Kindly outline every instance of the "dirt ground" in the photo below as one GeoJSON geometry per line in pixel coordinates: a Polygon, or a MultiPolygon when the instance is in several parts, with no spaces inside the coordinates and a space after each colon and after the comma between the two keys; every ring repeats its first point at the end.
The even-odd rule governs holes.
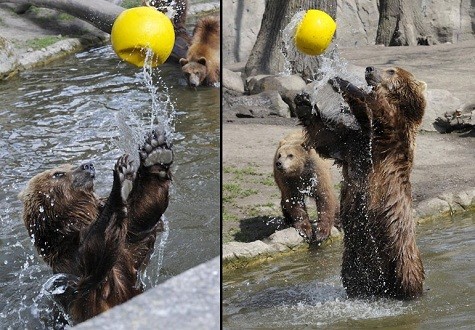
{"type": "MultiPolygon", "coordinates": [[[[232,122],[223,122],[223,242],[236,241],[248,242],[268,236],[281,226],[280,194],[273,180],[272,173],[273,156],[279,140],[291,130],[300,129],[296,119],[237,119],[232,122]]],[[[475,73],[475,42],[471,41],[452,45],[383,48],[378,46],[342,49],[342,56],[351,63],[362,67],[373,65],[377,67],[394,66],[401,66],[413,72],[415,76],[427,83],[429,89],[446,89],[465,103],[475,103],[475,84],[473,80],[475,73]]],[[[426,133],[422,132],[418,136],[412,180],[414,204],[442,194],[463,191],[475,188],[475,137],[461,134],[453,134],[426,133]]],[[[338,168],[332,165],[332,172],[335,183],[335,192],[339,190],[340,173],[338,168]]],[[[316,215],[314,209],[310,214],[316,215]]]]}

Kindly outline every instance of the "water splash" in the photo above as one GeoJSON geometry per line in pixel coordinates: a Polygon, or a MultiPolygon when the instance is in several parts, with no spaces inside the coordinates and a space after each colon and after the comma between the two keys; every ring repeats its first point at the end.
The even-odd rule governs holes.
{"type": "Polygon", "coordinates": [[[146,285],[146,283],[151,283],[152,287],[153,286],[157,285],[163,263],[164,256],[165,252],[165,248],[167,244],[169,236],[169,223],[167,218],[163,214],[162,218],[163,224],[163,230],[160,236],[160,241],[157,247],[153,251],[150,257],[150,261],[155,263],[154,267],[147,266],[143,272],[143,274],[139,274],[140,278],[140,285],[146,285]]]}
{"type": "Polygon", "coordinates": [[[317,104],[323,119],[330,126],[337,124],[343,124],[348,128],[357,131],[360,127],[353,115],[349,112],[349,108],[339,92],[338,94],[328,82],[330,78],[338,77],[342,78],[367,91],[370,90],[365,81],[350,70],[349,70],[347,61],[341,57],[336,43],[331,44],[326,52],[316,57],[307,55],[301,52],[296,48],[294,38],[297,27],[304,15],[306,11],[300,11],[295,14],[283,31],[283,52],[285,59],[285,68],[283,74],[290,75],[293,71],[310,73],[314,80],[311,93],[311,100],[312,104],[317,104]],[[318,69],[313,68],[318,63],[318,69]]]}
{"type": "Polygon", "coordinates": [[[138,165],[139,161],[137,148],[143,144],[145,140],[145,133],[157,126],[166,134],[168,142],[172,142],[177,136],[175,133],[175,122],[176,112],[175,105],[170,96],[169,88],[162,78],[159,69],[152,67],[152,62],[153,54],[152,50],[147,49],[143,69],[141,73],[141,79],[151,98],[151,111],[143,113],[135,107],[123,108],[119,109],[116,115],[116,120],[119,133],[119,137],[114,143],[118,149],[132,156],[133,159],[138,165]],[[143,125],[148,121],[150,125],[143,125]]]}

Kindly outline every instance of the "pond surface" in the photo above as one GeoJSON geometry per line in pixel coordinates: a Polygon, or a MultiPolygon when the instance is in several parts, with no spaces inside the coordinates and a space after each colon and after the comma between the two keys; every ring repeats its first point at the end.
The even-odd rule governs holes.
{"type": "Polygon", "coordinates": [[[225,273],[223,277],[223,328],[228,329],[366,329],[374,328],[395,329],[473,329],[475,322],[474,306],[475,288],[475,214],[458,216],[451,219],[441,219],[418,226],[418,245],[422,254],[426,275],[424,296],[419,300],[406,302],[384,299],[374,301],[351,299],[347,299],[339,277],[341,266],[342,242],[336,242],[325,248],[293,253],[255,267],[225,273]]]}
{"type": "MultiPolygon", "coordinates": [[[[0,329],[41,329],[51,316],[47,307],[48,303],[41,293],[41,287],[51,275],[51,271],[38,256],[28,236],[21,217],[22,207],[17,195],[33,175],[63,163],[77,164],[90,159],[95,163],[97,178],[95,182],[96,192],[103,196],[108,194],[112,183],[112,169],[116,160],[123,152],[118,148],[120,119],[115,118],[118,113],[133,113],[146,131],[150,126],[151,96],[144,84],[143,71],[120,61],[108,45],[72,56],[47,67],[24,73],[12,80],[0,83],[0,156],[3,164],[0,183],[0,329]]],[[[164,64],[155,75],[162,79],[157,88],[163,92],[163,84],[168,87],[168,94],[175,105],[174,176],[170,205],[165,214],[169,225],[167,235],[157,236],[156,249],[162,244],[164,254],[156,253],[148,266],[145,280],[147,289],[220,254],[220,179],[220,94],[218,88],[201,88],[193,91],[186,87],[179,66],[164,64]]]]}

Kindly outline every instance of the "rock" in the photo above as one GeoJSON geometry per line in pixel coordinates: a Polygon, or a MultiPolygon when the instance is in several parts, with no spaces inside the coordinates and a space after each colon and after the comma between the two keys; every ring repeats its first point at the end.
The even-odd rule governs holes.
{"type": "Polygon", "coordinates": [[[222,257],[223,261],[245,258],[243,259],[254,258],[260,256],[271,254],[273,252],[275,252],[273,248],[267,244],[259,240],[252,242],[248,243],[238,242],[231,242],[223,246],[223,253],[222,257]]]}
{"type": "Polygon", "coordinates": [[[6,78],[15,73],[15,70],[18,66],[18,61],[19,61],[18,57],[14,52],[12,44],[7,40],[0,36],[0,80],[6,78]]]}
{"type": "Polygon", "coordinates": [[[295,91],[299,91],[306,87],[306,83],[299,75],[279,76],[281,75],[275,76],[259,75],[250,77],[246,80],[248,89],[250,94],[258,94],[265,91],[275,90],[282,94],[290,90],[295,91]]]}
{"type": "Polygon", "coordinates": [[[264,242],[274,245],[277,250],[282,251],[288,249],[292,249],[300,245],[306,241],[300,236],[295,228],[291,227],[292,228],[288,228],[278,231],[273,234],[264,242]]]}
{"type": "Polygon", "coordinates": [[[454,131],[459,132],[470,135],[470,131],[475,135],[475,104],[473,103],[463,104],[460,109],[453,112],[446,113],[442,116],[437,118],[434,126],[435,126],[438,131],[442,133],[450,133],[454,131]]]}
{"type": "Polygon", "coordinates": [[[377,29],[379,18],[379,14],[377,1],[357,0],[349,0],[347,1],[337,1],[337,16],[338,30],[336,37],[338,45],[348,47],[354,46],[371,45],[375,43],[377,29]]]}
{"type": "Polygon", "coordinates": [[[246,62],[253,47],[260,29],[261,21],[265,6],[265,1],[253,1],[229,0],[222,2],[222,10],[224,18],[222,22],[222,51],[223,63],[246,62]]]}
{"type": "Polygon", "coordinates": [[[223,67],[222,72],[222,82],[221,82],[223,87],[240,93],[244,93],[244,83],[241,77],[241,74],[229,70],[223,67]]]}
{"type": "Polygon", "coordinates": [[[462,106],[462,101],[452,95],[449,91],[440,89],[429,89],[426,93],[427,106],[424,115],[422,124],[420,129],[424,131],[438,131],[437,127],[434,125],[438,117],[444,117],[446,113],[451,113],[458,109],[462,106]]]}
{"type": "Polygon", "coordinates": [[[236,113],[236,117],[259,118],[263,118],[269,116],[275,116],[287,118],[291,117],[289,107],[282,99],[277,91],[267,91],[256,95],[242,96],[233,98],[229,110],[236,113]]]}

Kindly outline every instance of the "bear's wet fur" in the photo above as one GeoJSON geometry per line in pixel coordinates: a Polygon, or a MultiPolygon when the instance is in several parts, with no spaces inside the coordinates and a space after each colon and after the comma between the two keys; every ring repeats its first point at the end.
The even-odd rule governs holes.
{"type": "Polygon", "coordinates": [[[342,267],[342,281],[349,297],[372,297],[385,296],[400,299],[412,299],[421,296],[423,292],[424,270],[415,238],[415,225],[412,213],[412,202],[410,176],[413,164],[416,133],[421,123],[426,104],[424,96],[426,84],[418,80],[409,72],[401,68],[392,68],[380,71],[372,67],[367,67],[365,76],[367,83],[374,88],[367,92],[338,77],[328,81],[343,97],[361,127],[359,130],[352,130],[337,122],[331,128],[321,120],[318,107],[311,104],[309,95],[302,93],[295,98],[299,118],[306,131],[307,142],[321,154],[335,159],[342,167],[343,181],[341,190],[340,217],[344,232],[344,249],[342,267]]]}
{"type": "Polygon", "coordinates": [[[196,87],[201,85],[206,86],[212,86],[220,81],[220,25],[219,18],[213,16],[209,16],[200,19],[194,29],[192,41],[185,58],[180,59],[180,63],[187,82],[190,87],[196,87]]]}
{"type": "Polygon", "coordinates": [[[305,139],[302,130],[289,133],[280,141],[274,157],[274,178],[281,192],[281,208],[287,223],[295,227],[308,242],[320,242],[328,238],[339,212],[338,202],[334,192],[329,165],[318,155],[314,149],[304,145],[305,139]],[[315,199],[318,215],[318,220],[316,230],[312,225],[308,215],[305,200],[307,196],[315,199]]]}
{"type": "Polygon", "coordinates": [[[85,163],[77,167],[65,165],[38,174],[33,177],[19,196],[24,205],[23,216],[24,223],[39,254],[55,273],[65,273],[64,278],[58,278],[57,284],[68,285],[64,295],[57,297],[64,309],[74,322],[82,322],[135,296],[143,291],[139,278],[140,272],[147,265],[154,246],[157,233],[162,230],[163,224],[161,218],[168,205],[171,176],[170,169],[173,159],[173,153],[166,141],[164,133],[155,128],[148,136],[140,152],[140,164],[134,164],[128,155],[124,155],[117,160],[113,173],[113,182],[110,194],[107,198],[99,198],[94,192],[95,169],[92,163],[85,163]]]}

